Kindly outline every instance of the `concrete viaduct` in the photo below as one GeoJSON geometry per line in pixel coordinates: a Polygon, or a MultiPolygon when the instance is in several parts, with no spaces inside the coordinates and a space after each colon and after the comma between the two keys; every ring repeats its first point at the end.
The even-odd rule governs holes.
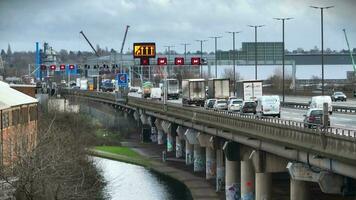
{"type": "Polygon", "coordinates": [[[78,97],[109,104],[133,114],[134,118],[144,125],[152,127],[155,140],[158,144],[166,143],[166,152],[174,152],[177,158],[185,158],[186,165],[193,165],[195,173],[205,171],[206,179],[216,181],[216,191],[225,190],[226,199],[261,200],[271,200],[272,186],[272,173],[289,172],[290,176],[290,200],[307,200],[311,198],[306,182],[317,182],[324,193],[337,194],[345,193],[348,187],[348,180],[356,178],[356,131],[346,131],[336,132],[332,129],[314,130],[304,128],[301,123],[275,119],[257,119],[252,116],[247,116],[236,114],[229,114],[174,104],[163,104],[162,102],[132,97],[128,97],[125,103],[116,101],[114,94],[94,92],[64,90],[61,95],[78,97]]]}

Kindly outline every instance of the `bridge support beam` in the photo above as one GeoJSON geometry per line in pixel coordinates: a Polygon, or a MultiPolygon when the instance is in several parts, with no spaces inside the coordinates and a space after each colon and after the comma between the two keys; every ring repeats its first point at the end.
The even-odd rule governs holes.
{"type": "Polygon", "coordinates": [[[164,137],[162,125],[162,120],[161,120],[157,118],[156,119],[154,123],[157,129],[157,143],[160,145],[164,144],[164,137]]]}
{"type": "Polygon", "coordinates": [[[205,170],[205,151],[204,153],[205,148],[200,146],[199,144],[194,144],[194,172],[201,172],[205,170]]]}
{"type": "Polygon", "coordinates": [[[290,179],[290,199],[293,200],[310,200],[310,192],[308,187],[308,183],[305,181],[297,181],[299,180],[290,179]]]}
{"type": "Polygon", "coordinates": [[[272,174],[270,173],[256,173],[256,183],[255,181],[256,187],[256,200],[271,200],[272,198],[272,174]]]}
{"type": "Polygon", "coordinates": [[[223,191],[223,190],[225,186],[225,174],[224,157],[223,150],[221,149],[217,149],[216,152],[216,192],[223,191]]]}
{"type": "Polygon", "coordinates": [[[184,132],[184,136],[186,140],[186,164],[189,165],[194,164],[195,157],[194,148],[195,145],[199,145],[199,142],[197,138],[197,134],[198,134],[196,130],[192,129],[187,129],[185,133],[184,132]]]}
{"type": "Polygon", "coordinates": [[[194,160],[194,156],[193,156],[194,154],[193,153],[194,145],[189,143],[187,139],[186,141],[185,150],[186,156],[185,154],[186,161],[186,165],[190,165],[193,164],[194,160]]]}
{"type": "Polygon", "coordinates": [[[206,147],[206,178],[207,180],[214,179],[216,176],[216,156],[215,151],[214,149],[210,147],[206,147]]]}
{"type": "Polygon", "coordinates": [[[186,129],[184,127],[180,126],[178,126],[176,130],[177,134],[176,139],[176,158],[180,158],[183,157],[183,149],[184,145],[183,144],[185,140],[184,139],[184,134],[186,131],[186,129]]]}
{"type": "Polygon", "coordinates": [[[241,199],[244,200],[254,200],[255,196],[255,174],[253,164],[251,160],[249,159],[245,161],[241,161],[241,199]]]}
{"type": "Polygon", "coordinates": [[[225,161],[226,167],[225,181],[226,185],[225,188],[226,200],[231,200],[240,199],[241,194],[240,191],[240,180],[241,176],[240,165],[240,146],[238,143],[230,141],[231,142],[225,142],[223,149],[225,153],[226,157],[225,161]]]}
{"type": "Polygon", "coordinates": [[[167,152],[173,152],[174,150],[174,142],[172,130],[172,124],[170,122],[166,121],[162,121],[161,125],[164,131],[167,135],[167,152]]]}

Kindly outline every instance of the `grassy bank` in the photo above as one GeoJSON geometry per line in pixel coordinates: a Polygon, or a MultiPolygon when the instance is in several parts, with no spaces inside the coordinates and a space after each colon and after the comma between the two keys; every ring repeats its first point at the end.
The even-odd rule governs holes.
{"type": "Polygon", "coordinates": [[[147,167],[151,166],[149,160],[145,158],[136,152],[131,149],[127,147],[115,146],[97,146],[89,150],[90,154],[96,156],[111,159],[129,163],[147,167]]]}

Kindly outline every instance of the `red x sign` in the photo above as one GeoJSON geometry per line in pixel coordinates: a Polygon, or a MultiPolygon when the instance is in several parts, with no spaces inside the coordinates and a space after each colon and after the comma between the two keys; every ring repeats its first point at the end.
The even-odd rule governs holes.
{"type": "Polygon", "coordinates": [[[191,60],[191,65],[200,65],[201,61],[199,57],[192,57],[191,60]]]}
{"type": "Polygon", "coordinates": [[[167,58],[165,57],[160,57],[162,58],[157,58],[157,64],[160,65],[167,65],[167,58]]]}
{"type": "Polygon", "coordinates": [[[50,70],[55,70],[56,69],[56,65],[51,65],[50,68],[50,70]]]}
{"type": "Polygon", "coordinates": [[[175,65],[184,65],[184,58],[180,57],[176,57],[175,60],[175,65]]]}
{"type": "Polygon", "coordinates": [[[60,70],[65,70],[66,66],[63,64],[60,65],[60,70]]]}

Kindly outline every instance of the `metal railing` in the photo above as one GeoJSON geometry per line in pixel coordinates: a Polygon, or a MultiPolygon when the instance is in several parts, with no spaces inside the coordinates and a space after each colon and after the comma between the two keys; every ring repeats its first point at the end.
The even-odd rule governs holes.
{"type": "MultiPolygon", "coordinates": [[[[333,112],[347,113],[356,114],[356,107],[344,106],[333,105],[333,112]]],[[[281,102],[281,105],[284,107],[300,109],[307,109],[309,108],[309,104],[307,103],[288,102],[287,102],[281,102]]]]}

